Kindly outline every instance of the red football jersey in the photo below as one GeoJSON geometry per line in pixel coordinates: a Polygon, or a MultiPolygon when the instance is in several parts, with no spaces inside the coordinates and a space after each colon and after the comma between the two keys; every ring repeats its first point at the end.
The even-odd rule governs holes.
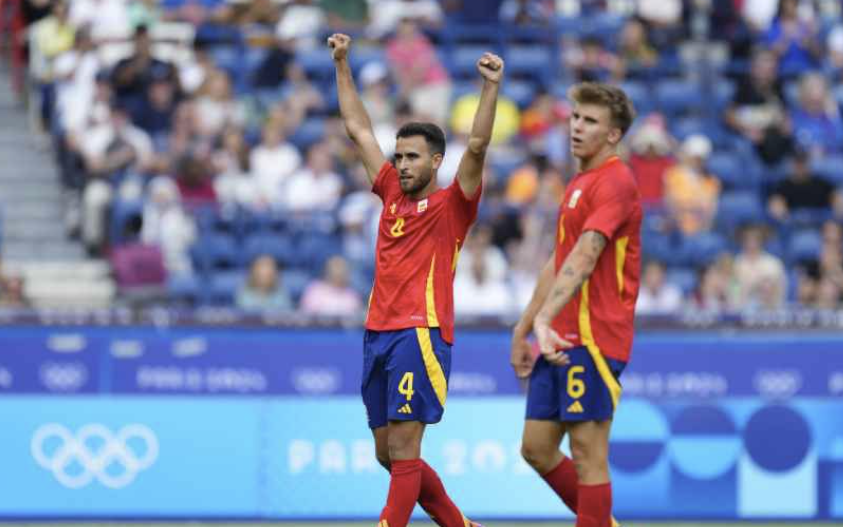
{"type": "Polygon", "coordinates": [[[557,274],[583,232],[592,230],[602,233],[608,240],[592,274],[579,291],[552,322],[552,326],[562,338],[578,345],[584,345],[606,357],[625,362],[629,360],[633,338],[634,311],[639,289],[640,259],[640,228],[643,214],[636,182],[630,169],[618,157],[612,157],[600,167],[577,175],[568,185],[559,210],[555,264],[557,274]]]}
{"type": "Polygon", "coordinates": [[[372,330],[394,330],[415,327],[439,327],[443,340],[453,344],[454,309],[453,304],[453,283],[458,256],[470,226],[476,218],[482,188],[478,188],[473,197],[467,198],[456,180],[446,188],[438,190],[425,199],[413,200],[400,189],[398,172],[393,165],[387,161],[377,175],[372,191],[382,199],[384,207],[380,220],[376,252],[375,278],[365,328],[372,330]]]}

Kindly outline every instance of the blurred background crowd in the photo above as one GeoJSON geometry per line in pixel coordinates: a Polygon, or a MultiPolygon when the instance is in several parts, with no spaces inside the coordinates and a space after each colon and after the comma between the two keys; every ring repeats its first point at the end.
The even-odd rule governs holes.
{"type": "MultiPolygon", "coordinates": [[[[448,131],[447,151],[439,176],[442,186],[452,181],[478,101],[477,59],[486,49],[501,54],[507,64],[478,222],[464,248],[455,280],[455,311],[462,316],[511,316],[528,303],[539,269],[551,252],[559,200],[576,168],[568,150],[568,87],[581,80],[611,81],[626,89],[640,114],[625,143],[623,155],[634,170],[646,208],[640,314],[674,314],[688,308],[722,312],[787,308],[840,309],[843,292],[843,82],[843,25],[840,2],[829,0],[144,0],[5,0],[0,10],[14,37],[7,43],[12,62],[25,65],[16,79],[44,153],[60,176],[62,223],[49,226],[82,243],[88,258],[105,260],[117,289],[107,302],[200,306],[236,306],[245,310],[297,311],[320,315],[361,316],[373,277],[375,237],[380,209],[339,119],[332,60],[323,42],[334,31],[354,37],[351,60],[359,89],[385,154],[392,151],[396,129],[409,120],[431,120],[448,131]]],[[[23,277],[3,272],[1,302],[14,306],[34,302],[23,277]]]]}

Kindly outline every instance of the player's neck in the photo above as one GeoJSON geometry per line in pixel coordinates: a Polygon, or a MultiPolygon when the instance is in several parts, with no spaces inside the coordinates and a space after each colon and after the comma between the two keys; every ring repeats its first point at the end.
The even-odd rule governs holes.
{"type": "Polygon", "coordinates": [[[615,146],[611,145],[607,145],[593,156],[586,158],[579,158],[579,168],[578,172],[585,172],[593,170],[600,167],[612,158],[617,156],[617,150],[615,146]]]}
{"type": "Polygon", "coordinates": [[[428,197],[436,191],[438,190],[438,185],[437,185],[435,176],[428,185],[421,189],[415,192],[406,194],[411,200],[418,201],[428,197]]]}

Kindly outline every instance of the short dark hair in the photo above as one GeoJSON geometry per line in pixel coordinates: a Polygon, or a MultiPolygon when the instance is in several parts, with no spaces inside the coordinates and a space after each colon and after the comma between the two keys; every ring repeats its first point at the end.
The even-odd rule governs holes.
{"type": "Polygon", "coordinates": [[[446,144],[445,135],[442,129],[438,126],[432,123],[418,122],[411,122],[402,126],[398,131],[396,135],[396,139],[414,136],[423,136],[430,150],[433,155],[438,154],[444,155],[446,144]]]}
{"type": "Polygon", "coordinates": [[[618,87],[603,83],[591,82],[583,82],[572,87],[568,92],[569,99],[578,104],[592,104],[609,109],[613,125],[621,129],[622,135],[626,134],[636,116],[636,112],[632,102],[624,91],[618,87]]]}

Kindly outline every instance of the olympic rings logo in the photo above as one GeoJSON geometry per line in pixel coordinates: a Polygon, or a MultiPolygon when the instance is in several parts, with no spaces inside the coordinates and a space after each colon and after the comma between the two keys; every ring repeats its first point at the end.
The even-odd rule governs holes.
{"type": "Polygon", "coordinates": [[[38,465],[50,471],[59,483],[68,488],[75,489],[84,487],[95,479],[107,488],[118,489],[131,484],[140,472],[150,467],[158,457],[159,447],[156,435],[146,425],[132,424],[123,427],[115,434],[104,425],[95,423],[82,426],[75,435],[59,423],[49,423],[37,428],[31,440],[31,453],[38,465]],[[138,445],[138,453],[132,445],[138,445]]]}

